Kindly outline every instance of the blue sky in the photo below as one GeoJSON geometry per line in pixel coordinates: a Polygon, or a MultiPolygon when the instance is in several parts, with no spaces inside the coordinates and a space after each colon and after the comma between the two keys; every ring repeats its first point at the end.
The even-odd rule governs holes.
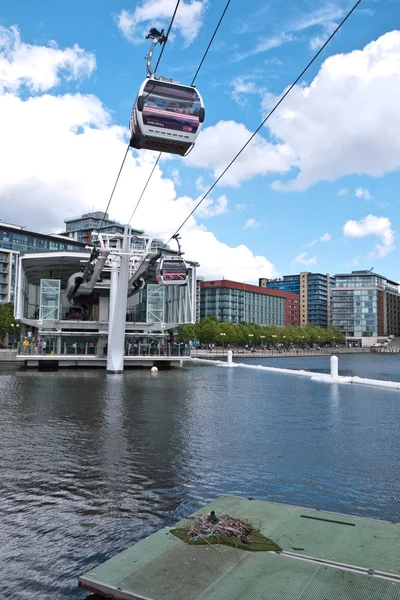
{"type": "MultiPolygon", "coordinates": [[[[305,270],[335,273],[371,267],[390,278],[400,280],[397,247],[400,223],[399,194],[400,184],[400,32],[392,28],[400,19],[399,0],[364,0],[354,14],[227,175],[181,232],[186,256],[199,260],[205,277],[223,277],[256,282],[258,277],[288,274],[305,270]]],[[[104,210],[126,146],[131,106],[145,74],[145,55],[149,46],[143,36],[150,26],[167,26],[176,0],[146,0],[132,2],[73,0],[68,3],[16,0],[0,9],[0,164],[0,218],[43,231],[61,231],[64,218],[93,209],[104,210]]],[[[195,149],[187,158],[163,157],[132,224],[168,238],[184,219],[204,191],[212,183],[282,93],[303,68],[353,3],[342,0],[289,0],[254,0],[249,4],[233,0],[196,82],[206,104],[206,120],[195,149]]],[[[226,0],[182,0],[159,70],[160,74],[189,84],[224,6],[226,0]]],[[[123,222],[127,221],[156,158],[152,153],[131,151],[109,214],[123,222]]]]}

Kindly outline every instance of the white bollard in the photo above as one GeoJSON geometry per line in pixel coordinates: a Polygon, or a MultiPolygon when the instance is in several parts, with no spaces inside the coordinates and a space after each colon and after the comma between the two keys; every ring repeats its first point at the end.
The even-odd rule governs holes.
{"type": "Polygon", "coordinates": [[[338,377],[338,357],[336,356],[332,356],[330,360],[330,372],[332,379],[337,379],[338,377]]]}
{"type": "Polygon", "coordinates": [[[152,366],[151,369],[151,373],[156,373],[158,372],[158,368],[156,366],[152,366]]]}
{"type": "Polygon", "coordinates": [[[233,359],[232,361],[233,354],[232,350],[228,350],[227,357],[227,363],[228,365],[232,365],[233,359]]]}

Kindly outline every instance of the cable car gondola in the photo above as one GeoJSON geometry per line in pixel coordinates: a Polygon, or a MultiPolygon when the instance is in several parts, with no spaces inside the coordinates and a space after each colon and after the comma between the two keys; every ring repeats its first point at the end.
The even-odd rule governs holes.
{"type": "Polygon", "coordinates": [[[178,233],[172,237],[177,241],[178,247],[178,256],[174,257],[164,257],[158,264],[156,270],[156,279],[159,284],[164,285],[186,285],[187,283],[189,271],[188,267],[182,256],[178,233]]]}
{"type": "Polygon", "coordinates": [[[184,285],[187,283],[188,273],[188,268],[185,261],[181,258],[163,258],[157,267],[156,278],[158,283],[164,285],[184,285]]]}
{"type": "Polygon", "coordinates": [[[147,60],[148,76],[141,86],[133,108],[130,123],[130,146],[139,149],[146,149],[184,156],[192,149],[199,134],[205,115],[203,100],[194,86],[186,86],[172,80],[157,76],[151,69],[151,59],[156,43],[165,43],[166,39],[164,35],[153,28],[146,37],[154,39],[147,60]]]}

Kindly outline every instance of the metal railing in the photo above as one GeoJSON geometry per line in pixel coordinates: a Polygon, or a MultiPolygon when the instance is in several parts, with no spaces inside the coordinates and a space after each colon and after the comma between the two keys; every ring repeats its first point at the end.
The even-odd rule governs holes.
{"type": "MultiPolygon", "coordinates": [[[[18,343],[17,351],[19,355],[36,356],[89,356],[103,358],[107,356],[107,345],[90,342],[61,342],[61,346],[54,340],[48,340],[45,348],[35,342],[25,343],[18,343]]],[[[136,344],[127,344],[125,347],[124,356],[132,358],[135,357],[189,357],[192,351],[188,345],[177,344],[173,345],[169,344],[161,345],[162,344],[153,345],[149,343],[138,343],[136,344]]]]}

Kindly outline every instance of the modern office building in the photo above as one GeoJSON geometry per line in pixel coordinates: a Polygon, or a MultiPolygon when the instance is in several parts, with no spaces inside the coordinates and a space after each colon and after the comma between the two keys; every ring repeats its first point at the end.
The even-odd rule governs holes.
{"type": "Polygon", "coordinates": [[[326,328],[331,324],[331,300],[332,290],[335,284],[335,280],[328,274],[302,272],[299,274],[283,276],[281,279],[269,279],[263,278],[259,279],[259,286],[263,288],[280,290],[286,292],[298,294],[300,298],[300,325],[304,326],[308,324],[315,325],[326,328]]]}
{"type": "Polygon", "coordinates": [[[16,268],[19,253],[13,250],[0,248],[0,303],[4,303],[13,302],[15,286],[16,268]]]}
{"type": "Polygon", "coordinates": [[[92,239],[92,232],[99,229],[101,226],[101,232],[109,234],[124,234],[124,226],[119,222],[109,218],[109,214],[99,211],[94,211],[80,216],[66,219],[63,221],[66,225],[66,231],[62,234],[82,243],[91,245],[92,239]]]}
{"type": "Polygon", "coordinates": [[[0,221],[0,302],[13,302],[15,286],[17,261],[19,254],[25,254],[35,252],[45,252],[64,251],[68,252],[84,250],[85,245],[79,242],[72,240],[66,240],[64,236],[53,234],[43,234],[27,230],[21,226],[7,223],[0,221]]]}
{"type": "Polygon", "coordinates": [[[400,335],[400,303],[399,284],[371,271],[353,271],[349,274],[339,274],[335,275],[336,283],[332,298],[332,324],[338,327],[348,339],[362,345],[370,345],[378,336],[400,335]]]}
{"type": "Polygon", "coordinates": [[[299,325],[299,296],[291,293],[273,289],[264,289],[253,285],[227,280],[218,280],[214,281],[205,281],[200,283],[201,291],[200,310],[201,318],[211,315],[215,315],[219,322],[227,322],[238,323],[243,322],[264,325],[275,325],[280,326],[299,325]]]}

